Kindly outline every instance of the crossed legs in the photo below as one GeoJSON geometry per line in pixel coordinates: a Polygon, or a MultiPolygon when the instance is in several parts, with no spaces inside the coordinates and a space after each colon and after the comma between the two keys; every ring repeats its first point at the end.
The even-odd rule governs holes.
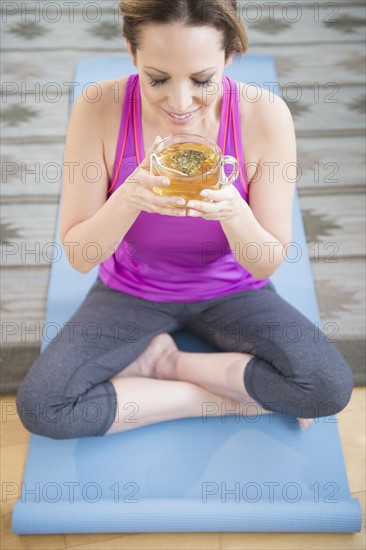
{"type": "MultiPolygon", "coordinates": [[[[139,426],[150,424],[154,422],[205,414],[209,404],[211,414],[215,415],[236,414],[244,409],[239,405],[254,405],[245,409],[245,414],[262,414],[268,411],[249,396],[244,385],[244,369],[253,355],[237,352],[199,353],[183,352],[178,349],[172,337],[167,332],[154,337],[143,353],[132,363],[120,373],[110,380],[115,389],[119,406],[116,415],[115,421],[107,431],[105,435],[134,428],[137,420],[139,426]],[[126,422],[126,416],[121,415],[121,407],[126,408],[127,403],[135,403],[135,423],[126,422]],[[126,403],[126,394],[130,397],[126,403]]],[[[313,419],[299,419],[300,426],[305,429],[313,419]]]]}

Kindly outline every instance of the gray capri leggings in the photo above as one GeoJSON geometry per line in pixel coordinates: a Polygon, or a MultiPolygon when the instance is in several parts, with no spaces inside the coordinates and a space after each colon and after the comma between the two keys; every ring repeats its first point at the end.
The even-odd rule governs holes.
{"type": "Polygon", "coordinates": [[[244,370],[244,386],[249,396],[267,410],[304,418],[314,418],[336,414],[346,406],[350,399],[353,387],[353,375],[349,365],[330,339],[301,313],[278,294],[272,282],[259,289],[238,292],[209,300],[190,302],[161,302],[147,300],[109,288],[97,277],[80,307],[38,357],[23,380],[16,397],[17,411],[24,426],[32,433],[56,439],[104,435],[114,422],[117,402],[114,386],[109,380],[138,357],[157,334],[185,329],[221,352],[233,351],[254,354],[244,370]]]}

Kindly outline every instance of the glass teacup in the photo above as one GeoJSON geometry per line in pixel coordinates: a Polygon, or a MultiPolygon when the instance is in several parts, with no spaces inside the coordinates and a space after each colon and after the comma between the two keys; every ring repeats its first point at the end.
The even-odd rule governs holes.
{"type": "MultiPolygon", "coordinates": [[[[204,189],[211,189],[216,190],[235,181],[239,174],[239,161],[231,155],[223,155],[221,150],[215,142],[197,134],[180,134],[166,137],[154,147],[150,159],[150,175],[165,176],[169,178],[170,186],[153,186],[153,192],[163,196],[181,196],[187,201],[192,199],[209,201],[199,194],[204,189]],[[226,180],[223,168],[224,164],[233,164],[233,169],[226,180]]],[[[184,206],[176,208],[184,208],[184,206]]]]}

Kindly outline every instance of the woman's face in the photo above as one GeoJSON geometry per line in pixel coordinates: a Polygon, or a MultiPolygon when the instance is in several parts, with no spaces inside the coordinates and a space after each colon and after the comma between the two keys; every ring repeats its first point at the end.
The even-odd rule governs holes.
{"type": "Polygon", "coordinates": [[[225,64],[225,52],[221,47],[222,38],[220,32],[210,26],[194,27],[184,26],[180,23],[147,26],[142,30],[140,47],[137,51],[137,59],[134,59],[129,43],[126,44],[139,73],[141,94],[144,108],[149,120],[154,122],[156,128],[163,129],[168,133],[194,133],[204,119],[213,120],[222,94],[221,80],[225,66],[229,64],[230,60],[225,64]],[[185,115],[189,113],[189,117],[184,120],[173,115],[185,115]]]}

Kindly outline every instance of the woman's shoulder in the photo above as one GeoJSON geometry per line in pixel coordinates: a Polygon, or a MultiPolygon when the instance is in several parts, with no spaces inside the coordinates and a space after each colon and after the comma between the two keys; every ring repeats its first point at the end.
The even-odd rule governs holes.
{"type": "Polygon", "coordinates": [[[268,89],[255,85],[239,81],[234,81],[237,83],[239,94],[239,103],[242,120],[254,123],[259,131],[265,132],[268,127],[282,120],[292,120],[292,115],[288,106],[281,96],[268,89]]]}
{"type": "Polygon", "coordinates": [[[115,137],[116,132],[118,133],[119,126],[126,90],[126,86],[130,75],[114,78],[94,81],[85,86],[82,93],[77,97],[74,108],[80,109],[85,117],[92,116],[103,140],[107,142],[110,134],[115,137]]]}
{"type": "Polygon", "coordinates": [[[285,118],[288,121],[291,114],[286,104],[282,98],[264,88],[251,84],[235,80],[239,94],[239,110],[241,125],[241,133],[243,149],[243,154],[246,165],[246,172],[248,184],[250,184],[256,173],[259,162],[262,155],[264,145],[269,136],[273,136],[278,126],[284,127],[282,123],[285,118]]]}
{"type": "Polygon", "coordinates": [[[101,109],[106,110],[113,109],[113,106],[119,105],[123,102],[126,91],[127,82],[130,77],[130,75],[126,76],[123,76],[111,79],[99,80],[94,82],[89,85],[91,88],[95,88],[94,96],[97,97],[100,102],[101,109]]]}
{"type": "Polygon", "coordinates": [[[89,83],[84,87],[82,91],[75,100],[74,109],[82,109],[85,116],[91,115],[97,120],[101,130],[105,122],[107,123],[120,111],[124,101],[126,86],[129,76],[124,76],[112,79],[98,80],[89,83]]]}

